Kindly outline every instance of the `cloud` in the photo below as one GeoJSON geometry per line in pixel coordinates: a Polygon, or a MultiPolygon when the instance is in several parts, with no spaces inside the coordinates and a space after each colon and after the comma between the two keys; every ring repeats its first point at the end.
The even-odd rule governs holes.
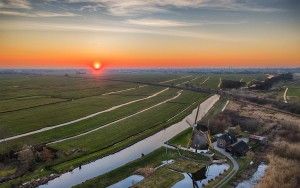
{"type": "Polygon", "coordinates": [[[196,23],[194,22],[185,22],[173,20],[148,18],[143,18],[141,19],[129,19],[125,21],[125,23],[142,26],[157,27],[183,27],[194,26],[213,25],[236,25],[248,23],[247,21],[243,21],[227,22],[221,21],[223,22],[217,21],[200,21],[196,23]]]}
{"type": "Polygon", "coordinates": [[[28,16],[27,13],[18,12],[16,11],[12,11],[0,10],[0,15],[13,16],[28,16]]]}
{"type": "Polygon", "coordinates": [[[37,11],[39,12],[35,12],[34,15],[37,17],[69,17],[78,16],[78,15],[71,12],[55,12],[41,11],[37,11]]]}
{"type": "Polygon", "coordinates": [[[172,20],[158,19],[145,18],[143,19],[130,19],[125,22],[127,23],[137,25],[143,26],[160,27],[173,27],[186,26],[190,26],[195,25],[195,24],[183,22],[176,21],[172,20]]]}
{"type": "Polygon", "coordinates": [[[66,17],[77,16],[76,14],[69,12],[53,12],[45,11],[27,12],[23,12],[8,10],[0,10],[0,15],[13,16],[31,17],[66,17]]]}
{"type": "Polygon", "coordinates": [[[127,16],[151,14],[152,13],[169,11],[172,7],[181,8],[202,8],[214,10],[240,11],[268,12],[274,12],[282,10],[271,6],[271,4],[266,5],[263,0],[254,0],[250,1],[246,0],[240,1],[242,0],[147,0],[85,0],[67,0],[67,2],[72,3],[83,3],[85,4],[81,10],[86,9],[90,11],[97,11],[99,7],[104,8],[106,11],[115,16],[127,16]]]}
{"type": "Polygon", "coordinates": [[[86,11],[86,10],[90,12],[96,12],[99,8],[103,8],[103,5],[99,5],[101,4],[97,5],[87,5],[83,6],[78,10],[82,11],[86,11]]]}
{"type": "Polygon", "coordinates": [[[167,6],[182,7],[192,7],[197,6],[204,0],[153,0],[149,1],[137,0],[67,0],[67,2],[72,3],[84,3],[89,5],[84,5],[82,9],[88,8],[90,10],[96,10],[100,7],[104,7],[110,14],[117,16],[126,16],[143,14],[168,11],[167,10],[167,6]]]}
{"type": "Polygon", "coordinates": [[[154,35],[158,35],[167,36],[188,38],[209,40],[223,42],[240,42],[246,39],[237,37],[233,39],[234,38],[228,38],[226,35],[214,33],[210,33],[198,31],[181,31],[174,29],[170,29],[172,28],[162,30],[155,28],[137,28],[122,26],[124,27],[118,26],[112,26],[104,25],[100,26],[96,25],[88,25],[84,24],[80,25],[70,24],[46,23],[36,22],[30,22],[0,22],[0,30],[19,30],[42,31],[62,31],[79,32],[77,31],[84,32],[93,32],[124,33],[141,34],[154,35]]]}
{"type": "Polygon", "coordinates": [[[0,2],[0,8],[13,9],[30,9],[32,8],[30,2],[26,0],[4,0],[0,2]]]}

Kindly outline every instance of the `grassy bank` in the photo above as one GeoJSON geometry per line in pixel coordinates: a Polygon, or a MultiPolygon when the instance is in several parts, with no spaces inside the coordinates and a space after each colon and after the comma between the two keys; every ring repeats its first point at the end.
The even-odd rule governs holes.
{"type": "Polygon", "coordinates": [[[185,147],[189,147],[188,145],[191,139],[192,135],[192,128],[190,128],[180,133],[173,138],[169,141],[167,142],[173,145],[175,145],[185,147]]]}

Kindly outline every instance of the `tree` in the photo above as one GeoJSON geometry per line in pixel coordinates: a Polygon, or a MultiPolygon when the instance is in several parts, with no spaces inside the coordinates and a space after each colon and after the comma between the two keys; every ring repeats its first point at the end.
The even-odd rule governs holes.
{"type": "Polygon", "coordinates": [[[30,146],[24,145],[26,146],[23,146],[22,150],[18,152],[18,159],[20,162],[22,167],[26,169],[32,168],[31,167],[33,163],[35,158],[33,148],[30,146]]]}

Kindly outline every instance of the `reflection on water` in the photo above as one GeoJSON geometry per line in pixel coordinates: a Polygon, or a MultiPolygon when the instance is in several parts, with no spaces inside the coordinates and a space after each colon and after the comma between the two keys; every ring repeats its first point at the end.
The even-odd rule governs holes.
{"type": "Polygon", "coordinates": [[[267,165],[263,163],[259,165],[257,171],[253,174],[251,178],[240,183],[235,187],[238,188],[251,188],[255,186],[260,180],[264,175],[265,173],[265,169],[266,171],[267,165]]]}
{"type": "Polygon", "coordinates": [[[140,175],[134,175],[127,177],[127,178],[120,181],[106,188],[127,188],[132,186],[136,184],[144,179],[144,177],[140,175]]]}
{"type": "Polygon", "coordinates": [[[221,174],[225,172],[224,171],[229,169],[230,166],[227,164],[213,164],[209,166],[208,165],[206,172],[204,173],[203,169],[206,169],[204,168],[200,169],[199,171],[191,175],[187,173],[183,173],[184,177],[184,179],[176,183],[172,188],[184,188],[203,187],[203,185],[208,183],[209,180],[212,180],[221,174]],[[192,178],[196,178],[194,182],[192,180],[192,178]],[[193,182],[195,185],[196,186],[193,186],[193,182]],[[202,180],[201,178],[202,176],[202,180]]]}

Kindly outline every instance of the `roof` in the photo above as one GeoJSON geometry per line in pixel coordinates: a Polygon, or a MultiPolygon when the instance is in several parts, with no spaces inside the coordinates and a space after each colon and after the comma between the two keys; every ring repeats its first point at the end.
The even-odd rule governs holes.
{"type": "Polygon", "coordinates": [[[236,142],[237,141],[237,137],[236,139],[235,135],[228,133],[226,133],[224,134],[217,139],[224,139],[226,143],[231,143],[231,144],[236,142]]]}
{"type": "Polygon", "coordinates": [[[249,138],[257,140],[262,141],[266,140],[266,137],[254,135],[250,135],[249,138]]]}
{"type": "Polygon", "coordinates": [[[238,153],[243,153],[247,152],[249,148],[246,142],[242,141],[239,141],[239,142],[233,145],[232,146],[232,151],[238,153]]]}

